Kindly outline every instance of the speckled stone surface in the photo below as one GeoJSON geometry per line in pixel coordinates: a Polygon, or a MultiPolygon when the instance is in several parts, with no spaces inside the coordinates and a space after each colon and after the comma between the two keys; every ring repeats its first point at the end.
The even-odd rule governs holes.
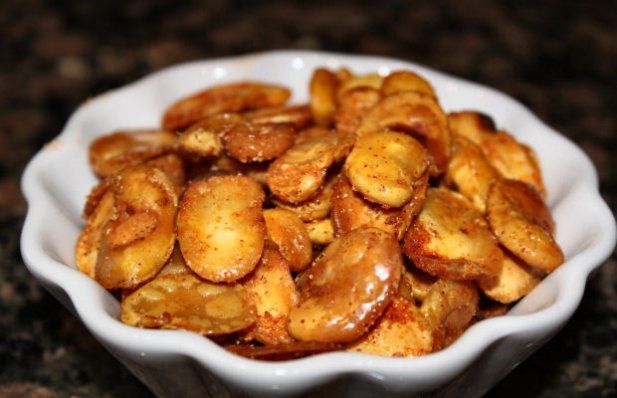
{"type": "MultiPolygon", "coordinates": [[[[0,2],[0,397],[147,397],[151,394],[91,337],[76,319],[37,284],[24,267],[19,252],[19,235],[26,207],[18,186],[23,167],[35,152],[58,133],[71,111],[84,99],[129,82],[148,73],[177,62],[276,48],[302,48],[385,55],[411,60],[497,88],[521,100],[549,124],[575,141],[588,153],[600,171],[602,193],[613,209],[617,202],[617,143],[615,111],[617,107],[617,34],[614,2],[546,1],[542,2],[441,1],[318,2],[270,1],[260,5],[220,0],[178,4],[172,1],[105,2],[6,0],[0,2]]],[[[591,280],[579,310],[561,333],[510,374],[488,395],[498,397],[609,397],[617,395],[617,272],[615,255],[591,280]]]]}

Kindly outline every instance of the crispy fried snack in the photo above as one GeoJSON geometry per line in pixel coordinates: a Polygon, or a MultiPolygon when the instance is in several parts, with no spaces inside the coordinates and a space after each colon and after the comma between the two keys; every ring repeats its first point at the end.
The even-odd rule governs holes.
{"type": "Polygon", "coordinates": [[[79,270],[92,278],[95,278],[95,269],[98,257],[101,240],[104,232],[104,228],[109,220],[113,217],[115,209],[115,201],[113,192],[108,189],[106,189],[104,194],[96,200],[96,204],[91,204],[92,210],[89,210],[86,226],[79,237],[76,246],[76,263],[79,270]]]}
{"type": "Polygon", "coordinates": [[[179,135],[179,150],[187,157],[195,161],[199,161],[205,158],[216,157],[220,155],[223,149],[223,144],[221,140],[221,136],[234,126],[244,122],[243,118],[236,114],[227,113],[209,116],[193,124],[179,135]]]}
{"type": "Polygon", "coordinates": [[[414,193],[414,186],[423,177],[428,166],[428,159],[425,151],[421,144],[409,135],[390,131],[382,131],[369,134],[360,138],[347,158],[344,168],[351,185],[367,199],[387,207],[401,207],[410,201],[414,193]]]}
{"type": "Polygon", "coordinates": [[[541,277],[539,273],[535,272],[528,266],[509,254],[505,253],[501,271],[497,276],[478,280],[478,285],[486,296],[500,303],[508,304],[516,301],[528,294],[534,288],[540,283],[541,277]]]}
{"type": "Polygon", "coordinates": [[[434,344],[434,333],[421,311],[412,302],[400,297],[395,297],[376,326],[359,340],[346,349],[350,351],[384,356],[405,357],[425,355],[432,351],[434,344]]]}
{"type": "Polygon", "coordinates": [[[252,296],[252,300],[255,304],[257,319],[255,324],[248,329],[246,338],[250,340],[254,339],[265,344],[286,344],[294,341],[287,331],[287,317],[292,307],[298,303],[298,293],[294,282],[291,276],[289,264],[275,248],[266,247],[260,261],[255,270],[243,283],[252,296]]]}
{"type": "Polygon", "coordinates": [[[239,123],[228,129],[223,136],[223,141],[226,152],[230,157],[234,158],[243,163],[268,161],[278,157],[293,145],[296,134],[294,129],[291,125],[283,124],[261,124],[239,123]]]}
{"type": "Polygon", "coordinates": [[[440,279],[432,285],[430,290],[422,302],[421,311],[424,315],[434,333],[434,349],[440,349],[452,343],[470,324],[478,309],[479,295],[476,287],[472,284],[468,282],[457,282],[444,279],[440,279]]]}
{"type": "Polygon", "coordinates": [[[484,155],[482,149],[471,141],[463,137],[455,136],[453,140],[454,148],[453,154],[446,174],[444,180],[446,185],[452,187],[472,202],[476,209],[483,213],[486,211],[486,203],[490,187],[495,180],[500,177],[498,172],[493,168],[484,155]]]}
{"type": "Polygon", "coordinates": [[[264,192],[258,183],[248,177],[240,176],[220,176],[194,182],[186,190],[181,202],[177,220],[178,239],[182,253],[189,267],[201,277],[213,282],[231,282],[239,279],[251,272],[257,264],[261,256],[264,245],[265,233],[265,225],[262,213],[262,204],[264,200],[264,192]]]}
{"type": "Polygon", "coordinates": [[[249,123],[258,125],[263,124],[282,124],[290,126],[297,130],[303,129],[310,126],[313,122],[310,108],[305,105],[298,105],[294,106],[279,106],[263,108],[243,113],[243,115],[249,123]]]}
{"type": "Polygon", "coordinates": [[[386,96],[408,91],[413,91],[437,98],[433,88],[429,82],[417,74],[411,71],[402,70],[392,72],[384,78],[381,88],[381,92],[386,96]]]}
{"type": "Polygon", "coordinates": [[[284,104],[291,94],[288,89],[280,86],[249,82],[242,82],[213,87],[187,97],[171,105],[166,111],[161,122],[165,130],[174,131],[181,130],[206,117],[223,113],[238,112],[255,108],[278,106],[284,104]]]}
{"type": "Polygon", "coordinates": [[[411,223],[412,219],[421,209],[428,182],[428,176],[426,172],[424,178],[420,178],[415,185],[411,201],[402,207],[386,209],[377,204],[367,201],[360,193],[354,192],[348,179],[344,176],[340,177],[334,187],[334,193],[332,199],[332,212],[331,216],[336,236],[340,236],[360,227],[375,227],[391,233],[400,240],[411,223]]]}
{"type": "Polygon", "coordinates": [[[309,86],[310,98],[310,108],[313,118],[318,126],[325,127],[329,126],[336,107],[336,95],[338,87],[340,83],[338,77],[332,72],[324,68],[317,68],[314,72],[311,78],[309,86]]]}
{"type": "Polygon", "coordinates": [[[275,197],[272,198],[273,202],[277,207],[292,211],[304,222],[308,222],[321,220],[327,217],[331,211],[332,198],[334,191],[334,187],[337,177],[335,176],[327,176],[325,182],[318,191],[306,200],[296,204],[286,202],[275,197]]]}
{"type": "Polygon", "coordinates": [[[552,236],[554,225],[550,211],[546,206],[537,191],[529,185],[519,181],[502,179],[494,183],[490,191],[487,204],[487,217],[492,230],[502,244],[516,256],[531,266],[548,273],[563,263],[564,259],[562,251],[552,236]]]}
{"type": "Polygon", "coordinates": [[[333,118],[336,130],[342,133],[349,134],[355,133],[363,118],[371,108],[375,106],[379,101],[381,97],[379,90],[371,87],[358,87],[347,91],[339,96],[338,100],[338,104],[334,113],[333,118]]]}
{"type": "Polygon", "coordinates": [[[334,236],[335,236],[333,224],[330,218],[320,220],[311,222],[305,224],[308,232],[309,238],[314,245],[325,245],[329,244],[334,241],[334,236]]]}
{"type": "Polygon", "coordinates": [[[100,177],[105,177],[115,173],[126,167],[138,164],[144,161],[169,152],[174,150],[176,145],[176,135],[167,131],[157,130],[126,130],[124,131],[118,131],[98,138],[91,143],[89,149],[89,162],[96,174],[100,177]]]}
{"type": "Polygon", "coordinates": [[[342,343],[352,341],[364,334],[383,312],[398,288],[403,265],[399,247],[396,241],[389,233],[373,228],[359,228],[341,237],[330,244],[307,271],[300,286],[300,302],[290,311],[288,329],[291,335],[300,341],[338,342],[342,343]]]}
{"type": "Polygon", "coordinates": [[[204,281],[190,274],[170,274],[158,277],[132,293],[121,302],[121,321],[127,324],[144,328],[185,329],[208,336],[226,334],[245,329],[256,321],[254,304],[250,300],[250,296],[238,285],[221,285],[204,281]]]}
{"type": "Polygon", "coordinates": [[[175,220],[177,208],[177,197],[172,182],[160,169],[144,165],[128,167],[110,178],[110,190],[114,196],[114,207],[113,214],[103,227],[95,269],[95,279],[106,288],[111,289],[121,288],[125,289],[133,288],[150,279],[159,272],[171,254],[175,240],[175,220]]]}
{"type": "Polygon", "coordinates": [[[298,134],[292,147],[270,165],[266,178],[269,187],[273,194],[284,201],[297,204],[308,199],[319,190],[325,179],[327,169],[337,160],[345,155],[340,156],[339,137],[336,133],[325,129],[317,128],[311,128],[298,134]]]}
{"type": "Polygon", "coordinates": [[[312,246],[307,229],[304,224],[293,212],[283,209],[268,209],[263,212],[266,225],[268,240],[277,247],[282,256],[289,264],[289,268],[294,272],[298,272],[303,270],[311,263],[312,257],[312,246]]]}
{"type": "Polygon", "coordinates": [[[503,256],[495,238],[490,231],[486,222],[480,213],[465,199],[461,195],[443,188],[429,188],[427,192],[424,206],[405,236],[403,251],[413,262],[415,266],[432,275],[455,280],[469,280],[499,274],[503,256]]]}
{"type": "Polygon", "coordinates": [[[378,102],[365,116],[356,131],[356,135],[360,137],[387,129],[405,132],[412,135],[425,145],[430,156],[432,166],[431,171],[432,175],[439,175],[447,169],[451,153],[451,137],[447,117],[434,97],[413,91],[405,91],[385,97],[378,102]]]}

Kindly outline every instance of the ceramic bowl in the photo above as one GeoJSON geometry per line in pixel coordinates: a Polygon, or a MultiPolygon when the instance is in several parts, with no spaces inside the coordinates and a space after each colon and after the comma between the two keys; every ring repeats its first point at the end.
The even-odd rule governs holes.
{"type": "Polygon", "coordinates": [[[520,103],[493,89],[453,77],[410,62],[379,57],[300,51],[278,51],[229,58],[200,61],[175,66],[150,75],[136,82],[88,100],[75,111],[59,136],[43,148],[30,162],[23,176],[22,185],[29,207],[21,239],[22,256],[29,270],[44,286],[79,318],[96,338],[158,396],[286,396],[310,391],[320,396],[372,396],[424,394],[456,397],[481,395],[556,333],[572,315],[581,300],[588,275],[606,259],[615,245],[615,224],[612,214],[598,193],[598,177],[590,160],[577,146],[542,122],[520,103]],[[319,66],[334,68],[347,66],[357,73],[376,71],[383,75],[392,70],[410,68],[430,79],[445,110],[477,109],[493,116],[498,125],[535,149],[539,157],[548,193],[548,202],[556,222],[556,238],[565,253],[566,262],[504,316],[482,321],[471,327],[450,347],[434,354],[415,358],[392,358],[342,352],[327,353],[285,362],[266,362],[247,359],[231,354],[206,338],[186,331],[144,330],[124,325],[119,320],[119,303],[113,296],[91,279],[76,270],[74,255],[75,241],[84,224],[80,216],[87,192],[97,182],[87,163],[87,146],[96,137],[116,129],[158,126],[164,109],[177,99],[209,85],[236,80],[259,80],[285,84],[293,89],[293,102],[306,101],[308,84],[312,71],[319,66]]]}

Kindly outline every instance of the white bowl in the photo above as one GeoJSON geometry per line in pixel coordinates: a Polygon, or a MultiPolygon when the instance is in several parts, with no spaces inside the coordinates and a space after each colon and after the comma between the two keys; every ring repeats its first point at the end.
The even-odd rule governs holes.
{"type": "Polygon", "coordinates": [[[29,207],[21,239],[22,256],[33,275],[67,307],[71,309],[101,343],[159,396],[224,396],[246,394],[261,396],[288,395],[317,389],[321,395],[365,396],[432,392],[441,396],[478,396],[486,391],[557,332],[571,316],[580,302],[588,275],[606,259],[615,245],[615,220],[598,192],[598,177],[591,162],[579,148],[544,124],[520,103],[495,90],[455,78],[415,64],[388,58],[299,51],[278,51],[230,58],[194,62],[169,68],[87,101],[72,115],[61,134],[34,157],[24,173],[22,185],[29,207]],[[565,254],[566,262],[504,316],[483,321],[471,327],[453,345],[442,351],[419,358],[390,358],[340,352],[329,353],[283,362],[264,362],[247,359],[231,354],[206,338],[186,331],[143,330],[124,325],[118,320],[119,304],[113,296],[91,279],[76,270],[74,256],[75,241],[83,225],[80,215],[87,194],[96,181],[87,163],[87,145],[97,136],[119,128],[158,126],[164,108],[179,98],[211,84],[249,79],[283,83],[293,89],[293,101],[306,101],[308,81],[313,70],[319,66],[334,68],[346,66],[359,73],[374,71],[382,73],[401,68],[411,68],[431,80],[445,110],[477,109],[492,115],[498,126],[514,133],[518,139],[531,145],[538,153],[548,193],[548,201],[556,221],[556,237],[565,254]]]}

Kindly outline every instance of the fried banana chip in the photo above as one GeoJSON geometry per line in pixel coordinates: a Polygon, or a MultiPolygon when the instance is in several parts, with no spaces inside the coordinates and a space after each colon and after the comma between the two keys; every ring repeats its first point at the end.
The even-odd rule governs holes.
{"type": "Polygon", "coordinates": [[[261,124],[239,123],[228,129],[223,136],[223,141],[226,152],[231,157],[243,163],[254,162],[260,162],[273,159],[281,155],[289,148],[293,145],[296,134],[292,126],[284,124],[261,124]]]}
{"type": "Polygon", "coordinates": [[[455,280],[466,280],[497,275],[500,271],[503,255],[482,214],[478,211],[461,195],[443,188],[428,188],[423,208],[406,233],[403,251],[413,262],[416,267],[432,275],[455,280]]]}
{"type": "Polygon", "coordinates": [[[181,157],[174,153],[169,154],[154,158],[144,163],[148,166],[155,167],[163,171],[174,185],[176,193],[179,197],[182,193],[187,180],[187,177],[184,162],[181,157]]]}
{"type": "Polygon", "coordinates": [[[344,169],[347,176],[354,189],[358,191],[368,200],[389,207],[400,207],[409,202],[413,195],[416,182],[424,175],[428,165],[428,160],[426,152],[420,143],[409,135],[390,131],[381,131],[360,137],[345,163],[344,169]]]}
{"type": "Polygon", "coordinates": [[[431,352],[433,348],[433,331],[421,312],[411,301],[395,296],[382,317],[371,331],[348,348],[347,351],[394,357],[408,357],[425,355],[431,352]]]}
{"type": "Polygon", "coordinates": [[[336,95],[339,84],[339,80],[335,74],[324,68],[319,68],[314,71],[309,85],[310,99],[310,108],[313,118],[318,126],[325,127],[329,127],[336,105],[336,95]]]}
{"type": "Polygon", "coordinates": [[[244,113],[243,115],[249,123],[256,124],[282,124],[291,126],[297,130],[304,129],[312,124],[312,118],[311,111],[307,105],[296,105],[294,106],[280,106],[263,108],[244,113]]]}
{"type": "Polygon", "coordinates": [[[293,212],[283,209],[268,209],[263,212],[266,226],[268,239],[276,246],[283,257],[289,264],[290,269],[294,272],[298,272],[303,270],[311,263],[312,257],[312,245],[306,228],[304,224],[293,212]]]}
{"type": "Polygon", "coordinates": [[[275,248],[265,247],[260,261],[255,270],[243,283],[246,288],[252,295],[252,300],[255,304],[257,319],[255,324],[247,330],[247,338],[254,339],[265,344],[284,344],[294,342],[292,338],[287,331],[287,317],[291,308],[298,303],[298,293],[290,272],[289,264],[275,248]]]}
{"type": "Polygon", "coordinates": [[[229,129],[239,124],[246,123],[240,115],[227,113],[223,114],[214,115],[199,121],[188,128],[179,136],[179,149],[184,155],[193,160],[198,161],[210,157],[215,157],[220,155],[223,149],[223,144],[221,138],[229,129]]]}
{"type": "Polygon", "coordinates": [[[105,225],[114,214],[115,208],[114,206],[115,202],[113,191],[106,189],[105,193],[96,200],[96,205],[92,205],[93,209],[90,211],[85,228],[80,235],[77,241],[76,248],[76,265],[80,271],[94,279],[95,277],[95,269],[99,252],[99,248],[105,225]]]}
{"type": "Polygon", "coordinates": [[[243,176],[218,176],[192,183],[186,190],[181,202],[177,220],[178,240],[184,257],[189,267],[201,277],[213,282],[232,282],[250,273],[256,266],[261,256],[264,245],[265,233],[265,225],[262,213],[262,206],[265,196],[261,186],[251,178],[243,176]]]}
{"type": "Polygon", "coordinates": [[[390,234],[375,228],[361,228],[353,231],[337,239],[327,247],[303,276],[303,283],[299,283],[300,303],[290,311],[288,329],[291,335],[300,341],[341,342],[351,342],[364,334],[384,311],[398,288],[403,266],[399,247],[396,241],[390,234]]]}
{"type": "Polygon", "coordinates": [[[330,218],[326,218],[321,220],[309,222],[305,224],[308,234],[309,238],[314,245],[325,245],[329,244],[334,241],[334,229],[333,224],[330,218]]]}
{"type": "Polygon", "coordinates": [[[163,116],[162,124],[166,130],[174,131],[181,130],[200,120],[216,114],[242,111],[256,108],[278,106],[285,103],[291,94],[288,89],[280,86],[249,82],[241,82],[212,87],[180,100],[169,107],[163,116]]]}
{"type": "Polygon", "coordinates": [[[145,165],[131,166],[110,178],[110,191],[114,193],[115,208],[114,215],[105,225],[101,239],[95,271],[95,278],[103,286],[108,289],[122,288],[127,289],[133,288],[155,276],[166,263],[173,250],[175,239],[175,220],[177,209],[177,196],[172,182],[160,169],[145,165]]]}
{"type": "Polygon", "coordinates": [[[405,132],[412,135],[423,143],[432,159],[431,174],[436,175],[444,172],[447,168],[451,153],[451,138],[446,115],[433,97],[415,91],[407,91],[385,97],[367,113],[356,131],[356,135],[359,137],[386,129],[405,132]]]}
{"type": "Polygon", "coordinates": [[[531,266],[548,273],[552,271],[564,262],[563,252],[552,236],[554,226],[550,211],[534,188],[524,182],[503,179],[495,182],[491,188],[487,204],[487,217],[492,230],[502,244],[516,256],[531,266]]]}
{"type": "Polygon", "coordinates": [[[246,291],[239,286],[221,285],[204,281],[190,274],[180,275],[170,275],[158,277],[135,291],[123,300],[121,304],[121,319],[125,324],[144,328],[183,329],[209,336],[227,334],[247,328],[256,321],[255,309],[246,291]]]}
{"type": "Polygon", "coordinates": [[[327,170],[337,159],[339,148],[339,136],[334,132],[320,128],[310,128],[299,133],[292,147],[288,149],[285,153],[270,164],[266,177],[268,185],[273,194],[285,201],[296,204],[305,201],[318,191],[325,179],[327,170]]]}
{"type": "Polygon", "coordinates": [[[326,177],[326,181],[318,191],[305,201],[295,204],[286,202],[275,197],[272,198],[273,203],[278,207],[294,212],[303,222],[309,222],[321,220],[325,218],[330,214],[332,198],[334,191],[334,187],[337,177],[335,176],[326,177]]]}
{"type": "Polygon", "coordinates": [[[528,266],[515,258],[509,254],[505,254],[501,272],[498,276],[478,280],[478,285],[487,297],[504,304],[515,302],[529,293],[540,283],[541,277],[528,266]]]}
{"type": "Polygon", "coordinates": [[[458,282],[441,279],[432,285],[431,289],[423,301],[420,309],[424,315],[434,333],[434,349],[440,349],[452,343],[468,327],[478,310],[479,295],[476,287],[472,284],[468,282],[458,282]]]}
{"type": "Polygon", "coordinates": [[[463,111],[459,112],[453,112],[448,114],[448,120],[451,132],[453,135],[466,138],[476,144],[480,146],[485,136],[496,133],[496,128],[495,123],[491,117],[483,113],[472,111],[463,111]]]}
{"type": "Polygon", "coordinates": [[[378,103],[381,98],[380,92],[376,89],[368,87],[359,87],[354,89],[347,91],[339,97],[337,106],[333,116],[334,123],[337,131],[343,133],[354,134],[367,112],[378,103]]]}
{"type": "Polygon", "coordinates": [[[384,78],[381,88],[381,92],[386,96],[408,91],[415,91],[432,97],[436,97],[436,95],[433,88],[429,82],[414,72],[402,70],[393,72],[384,78]]]}
{"type": "Polygon", "coordinates": [[[135,165],[149,159],[166,153],[174,150],[177,142],[176,135],[168,131],[154,130],[134,130],[132,131],[118,131],[98,138],[92,142],[89,148],[89,162],[96,174],[100,177],[105,177],[117,172],[129,166],[135,165]]]}
{"type": "Polygon", "coordinates": [[[469,140],[463,137],[456,136],[453,140],[454,151],[444,180],[446,185],[454,188],[473,203],[476,209],[484,213],[486,210],[486,202],[488,197],[488,193],[492,183],[499,177],[499,173],[494,169],[485,157],[481,148],[469,140]]]}
{"type": "Polygon", "coordinates": [[[490,164],[506,178],[525,182],[532,185],[543,198],[546,193],[537,159],[532,149],[525,145],[520,143],[506,132],[501,131],[485,137],[481,144],[484,153],[490,164]]]}

